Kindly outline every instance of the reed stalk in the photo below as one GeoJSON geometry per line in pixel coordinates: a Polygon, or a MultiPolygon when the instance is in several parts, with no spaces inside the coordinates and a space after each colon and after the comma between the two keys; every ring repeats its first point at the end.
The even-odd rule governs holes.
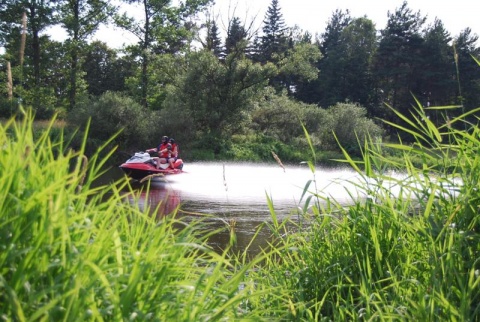
{"type": "Polygon", "coordinates": [[[271,152],[273,157],[276,161],[278,165],[282,168],[284,172],[286,171],[285,167],[282,162],[280,158],[277,155],[277,154],[272,151],[271,152]]]}

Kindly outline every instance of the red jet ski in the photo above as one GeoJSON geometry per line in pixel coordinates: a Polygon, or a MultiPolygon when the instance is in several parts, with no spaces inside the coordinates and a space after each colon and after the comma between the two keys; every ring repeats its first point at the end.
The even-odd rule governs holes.
{"type": "Polygon", "coordinates": [[[119,166],[125,173],[128,176],[133,179],[141,181],[146,179],[147,177],[152,178],[158,176],[177,174],[181,173],[183,168],[183,159],[177,159],[174,164],[174,169],[170,168],[169,163],[161,163],[158,170],[156,166],[156,161],[151,157],[149,153],[145,152],[137,152],[129,159],[124,163],[119,166]]]}

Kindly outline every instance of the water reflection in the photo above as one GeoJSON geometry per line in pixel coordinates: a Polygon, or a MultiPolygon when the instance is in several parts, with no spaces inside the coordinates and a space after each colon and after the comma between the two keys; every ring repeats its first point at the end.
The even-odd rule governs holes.
{"type": "Polygon", "coordinates": [[[326,196],[331,194],[338,201],[344,199],[345,204],[351,202],[352,194],[347,192],[353,185],[349,182],[355,174],[351,170],[341,169],[318,169],[314,174],[305,166],[287,166],[285,170],[274,164],[222,163],[190,163],[185,166],[184,173],[166,177],[162,180],[155,179],[143,184],[131,182],[138,195],[129,197],[129,202],[134,202],[136,197],[142,209],[149,208],[157,218],[177,210],[183,221],[208,215],[208,222],[214,230],[225,226],[224,232],[216,235],[210,241],[212,245],[220,249],[229,243],[230,235],[228,227],[231,222],[235,223],[236,241],[235,250],[243,250],[250,244],[250,251],[256,253],[267,246],[270,236],[268,229],[262,229],[251,245],[252,238],[260,227],[272,220],[267,201],[267,194],[271,199],[278,219],[282,220],[295,214],[298,208],[304,205],[306,197],[315,191],[326,196]],[[312,185],[306,195],[302,197],[306,183],[315,178],[316,186],[312,185]]]}
{"type": "Polygon", "coordinates": [[[131,182],[134,194],[126,193],[126,200],[132,204],[137,203],[141,210],[148,210],[151,215],[159,219],[176,211],[178,218],[187,223],[200,218],[213,230],[219,230],[218,233],[209,238],[209,245],[221,253],[230,242],[230,228],[235,231],[235,239],[231,251],[238,253],[248,249],[250,255],[258,254],[262,249],[266,249],[271,238],[270,231],[264,226],[265,218],[269,218],[269,213],[266,208],[231,203],[223,206],[218,200],[216,202],[197,199],[192,200],[191,194],[183,198],[183,191],[176,185],[168,181],[153,180],[143,183],[131,182]],[[251,239],[256,233],[258,238],[251,239]]]}
{"type": "Polygon", "coordinates": [[[159,219],[165,215],[172,213],[181,206],[181,191],[173,188],[166,181],[156,181],[152,181],[145,183],[132,182],[132,187],[135,191],[135,195],[129,194],[126,195],[126,199],[132,204],[137,202],[141,210],[149,209],[152,215],[159,219]]]}

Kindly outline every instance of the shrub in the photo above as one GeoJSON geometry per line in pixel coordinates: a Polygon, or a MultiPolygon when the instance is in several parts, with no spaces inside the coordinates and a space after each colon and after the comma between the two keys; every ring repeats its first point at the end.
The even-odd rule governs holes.
{"type": "Polygon", "coordinates": [[[8,118],[15,114],[18,110],[19,109],[19,105],[16,99],[12,99],[12,100],[6,98],[2,95],[0,95],[0,115],[2,115],[2,118],[8,118]]]}
{"type": "Polygon", "coordinates": [[[105,142],[118,133],[115,142],[119,144],[123,150],[133,149],[134,150],[144,150],[147,145],[148,133],[153,124],[150,112],[128,97],[118,93],[108,92],[97,98],[92,98],[82,102],[79,102],[77,107],[68,113],[68,121],[70,125],[77,126],[84,129],[90,121],[89,136],[93,139],[105,142]]]}
{"type": "Polygon", "coordinates": [[[270,93],[264,100],[259,102],[257,107],[251,113],[252,123],[251,127],[257,134],[261,134],[267,137],[273,137],[287,144],[291,143],[296,137],[303,137],[303,131],[300,124],[304,124],[309,132],[314,133],[317,129],[322,124],[324,116],[324,110],[316,106],[297,102],[290,99],[285,95],[280,96],[270,93]]]}
{"type": "Polygon", "coordinates": [[[338,103],[327,110],[324,122],[324,126],[320,131],[320,136],[323,147],[330,149],[335,149],[339,143],[350,153],[360,155],[360,150],[369,136],[373,138],[382,137],[384,133],[381,127],[373,122],[373,120],[367,118],[367,114],[366,109],[356,104],[348,103],[338,103]]]}

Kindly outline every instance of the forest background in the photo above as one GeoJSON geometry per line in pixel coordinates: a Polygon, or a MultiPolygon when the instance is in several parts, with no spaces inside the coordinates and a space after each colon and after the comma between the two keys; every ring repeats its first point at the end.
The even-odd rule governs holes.
{"type": "MultiPolygon", "coordinates": [[[[180,143],[182,157],[191,160],[240,160],[263,161],[272,160],[272,151],[286,162],[303,161],[309,148],[302,126],[307,130],[320,163],[335,158],[340,152],[337,141],[351,154],[358,155],[367,135],[379,142],[400,140],[407,142],[414,140],[406,131],[400,134],[389,123],[404,125],[405,121],[397,117],[396,111],[408,116],[413,105],[426,106],[429,120],[437,125],[480,106],[480,71],[475,61],[480,55],[477,36],[468,27],[453,38],[438,18],[429,26],[422,12],[413,12],[405,2],[389,14],[385,29],[377,30],[373,21],[365,17],[352,17],[347,9],[333,12],[324,32],[315,36],[294,26],[286,26],[278,0],[272,0],[259,31],[252,21],[243,21],[237,16],[230,17],[224,38],[216,18],[208,14],[213,1],[195,0],[173,5],[171,1],[125,1],[143,6],[144,19],[136,20],[122,13],[108,1],[90,0],[37,2],[15,0],[0,4],[0,46],[6,49],[0,57],[1,73],[0,117],[7,118],[16,114],[20,106],[33,108],[37,121],[57,116],[67,133],[82,132],[89,126],[88,150],[93,152],[112,136],[121,131],[110,144],[118,147],[118,158],[156,145],[162,135],[172,136],[180,143]],[[104,24],[113,24],[134,34],[139,41],[120,49],[109,48],[106,43],[88,40],[104,24]],[[42,31],[59,24],[67,33],[66,41],[56,41],[42,31]],[[457,106],[456,110],[448,109],[427,109],[434,106],[457,106]]],[[[72,137],[70,144],[74,149],[82,140],[72,137]]]]}

